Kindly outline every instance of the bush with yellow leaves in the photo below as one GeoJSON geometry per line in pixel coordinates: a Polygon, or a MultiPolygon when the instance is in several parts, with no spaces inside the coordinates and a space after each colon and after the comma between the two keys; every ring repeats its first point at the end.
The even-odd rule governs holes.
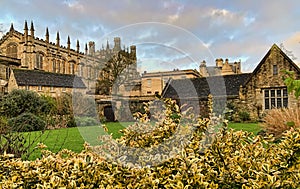
{"type": "MultiPolygon", "coordinates": [[[[184,112],[175,118],[169,119],[168,113],[165,117],[166,122],[162,121],[163,125],[159,124],[146,132],[135,133],[134,137],[121,139],[113,142],[109,136],[102,137],[103,146],[99,147],[85,146],[85,150],[78,154],[65,150],[55,154],[43,149],[43,157],[34,161],[23,161],[19,159],[15,159],[6,154],[0,156],[0,188],[7,188],[139,188],[180,188],[184,189],[195,188],[300,188],[300,129],[291,130],[283,134],[282,140],[277,143],[273,143],[274,138],[258,136],[253,136],[248,132],[228,130],[225,124],[218,132],[209,119],[202,119],[196,118],[188,113],[184,112]],[[164,134],[164,125],[169,126],[175,124],[173,134],[168,135],[164,134]],[[145,143],[141,142],[143,137],[145,137],[145,143]],[[157,138],[161,143],[154,142],[157,138]]],[[[167,102],[165,111],[169,111],[176,104],[166,107],[173,102],[167,102]]],[[[131,136],[134,129],[125,131],[125,136],[131,136]]]]}

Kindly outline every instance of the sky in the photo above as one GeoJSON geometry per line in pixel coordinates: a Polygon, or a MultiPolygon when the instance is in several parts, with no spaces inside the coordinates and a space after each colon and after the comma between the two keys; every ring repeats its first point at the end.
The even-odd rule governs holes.
{"type": "Polygon", "coordinates": [[[176,69],[198,69],[201,61],[205,60],[208,66],[213,66],[217,58],[229,59],[229,62],[242,61],[242,72],[251,72],[258,64],[274,43],[280,47],[281,43],[296,63],[300,62],[300,0],[267,0],[263,1],[255,0],[233,0],[229,1],[221,0],[167,0],[163,1],[143,0],[51,0],[44,1],[35,0],[0,0],[1,13],[0,18],[0,28],[4,33],[8,31],[12,22],[16,31],[23,32],[24,21],[33,22],[35,29],[35,36],[44,39],[47,26],[50,34],[50,41],[56,42],[56,33],[59,31],[62,45],[67,45],[67,36],[71,37],[71,47],[75,49],[76,41],[80,41],[80,51],[84,51],[85,42],[95,41],[97,50],[101,49],[103,44],[106,48],[107,40],[112,47],[114,37],[121,37],[122,48],[132,45],[137,45],[138,70],[142,72],[166,71],[176,69]]]}

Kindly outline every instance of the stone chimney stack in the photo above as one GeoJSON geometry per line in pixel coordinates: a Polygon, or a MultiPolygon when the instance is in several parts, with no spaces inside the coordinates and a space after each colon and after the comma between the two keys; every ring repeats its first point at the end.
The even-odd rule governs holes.
{"type": "Polygon", "coordinates": [[[223,59],[221,58],[217,59],[216,60],[216,67],[222,68],[223,66],[223,59]]]}
{"type": "Polygon", "coordinates": [[[201,77],[208,77],[209,76],[206,65],[206,61],[204,59],[200,64],[199,69],[201,77]]]}

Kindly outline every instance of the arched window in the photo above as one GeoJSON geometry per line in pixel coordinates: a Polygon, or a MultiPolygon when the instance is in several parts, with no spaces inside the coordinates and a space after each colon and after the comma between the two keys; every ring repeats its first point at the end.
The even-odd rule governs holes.
{"type": "Polygon", "coordinates": [[[43,57],[44,57],[42,53],[41,52],[37,52],[36,55],[36,63],[35,68],[38,69],[43,69],[43,57]]]}
{"type": "Polygon", "coordinates": [[[58,59],[57,64],[57,73],[60,73],[61,69],[60,67],[61,67],[60,61],[58,59]]]}
{"type": "Polygon", "coordinates": [[[79,65],[79,76],[82,77],[83,77],[83,67],[84,67],[82,63],[80,64],[79,65]]]}
{"type": "Polygon", "coordinates": [[[52,70],[55,74],[56,70],[56,61],[57,60],[53,59],[52,64],[52,70]]]}
{"type": "Polygon", "coordinates": [[[75,70],[74,66],[75,62],[74,61],[70,61],[72,62],[69,62],[70,66],[70,74],[75,74],[75,70]]]}
{"type": "Polygon", "coordinates": [[[63,59],[61,67],[63,68],[61,69],[63,74],[67,73],[66,72],[66,61],[67,60],[63,59]]]}
{"type": "Polygon", "coordinates": [[[7,45],[6,53],[8,57],[15,58],[17,58],[17,51],[18,53],[17,48],[17,44],[13,43],[11,43],[7,45]]]}

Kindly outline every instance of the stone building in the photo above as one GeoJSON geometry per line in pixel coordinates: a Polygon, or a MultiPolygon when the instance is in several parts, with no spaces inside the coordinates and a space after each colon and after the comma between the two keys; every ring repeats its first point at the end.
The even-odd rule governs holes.
{"type": "Polygon", "coordinates": [[[141,91],[141,95],[145,96],[149,95],[153,95],[157,94],[161,95],[161,93],[168,81],[172,79],[179,79],[192,78],[196,78],[200,77],[199,71],[191,69],[183,70],[174,69],[173,71],[153,72],[144,72],[142,75],[142,81],[141,86],[142,84],[141,91]]]}
{"type": "MultiPolygon", "coordinates": [[[[48,28],[46,28],[45,35],[45,39],[40,39],[35,36],[35,29],[32,21],[29,28],[26,20],[24,26],[24,32],[22,33],[14,29],[13,24],[12,23],[10,29],[0,40],[0,69],[1,73],[0,77],[1,93],[8,92],[17,87],[22,88],[39,91],[41,93],[47,93],[50,89],[56,93],[49,93],[54,96],[59,94],[65,91],[65,87],[70,88],[76,88],[76,85],[72,86],[69,81],[67,86],[63,87],[64,84],[60,83],[63,80],[58,80],[52,79],[56,76],[66,81],[70,79],[70,75],[77,80],[81,80],[85,86],[85,91],[89,94],[94,94],[96,82],[102,77],[102,69],[108,61],[121,51],[126,51],[125,57],[129,59],[136,59],[136,46],[130,46],[130,51],[125,49],[121,49],[121,41],[119,37],[114,38],[114,45],[111,49],[108,41],[105,49],[103,46],[101,50],[96,50],[94,41],[91,41],[87,44],[85,44],[84,53],[80,51],[79,41],[77,39],[76,49],[71,49],[70,37],[67,38],[67,46],[61,45],[59,31],[56,35],[56,43],[52,42],[48,39],[50,38],[48,28]],[[20,76],[20,72],[22,76],[27,75],[23,79],[28,78],[28,75],[37,76],[36,80],[42,80],[43,82],[34,82],[34,79],[29,80],[24,87],[24,81],[20,86],[20,77],[9,79],[12,76],[20,76]],[[26,74],[20,70],[27,70],[26,74]],[[38,83],[43,86],[36,86],[38,83]],[[8,81],[13,81],[16,83],[11,83],[8,81]],[[15,71],[19,73],[12,74],[15,71]],[[40,90],[36,90],[36,88],[42,89],[40,90]]],[[[80,85],[79,89],[83,89],[82,85],[80,85]]]]}
{"type": "Polygon", "coordinates": [[[260,62],[254,70],[251,75],[243,85],[241,88],[241,92],[240,99],[246,107],[244,108],[251,113],[251,118],[258,118],[262,116],[264,112],[270,109],[275,108],[290,107],[288,108],[298,107],[299,103],[293,94],[289,94],[287,91],[287,88],[283,81],[284,74],[282,71],[286,70],[290,71],[294,71],[297,79],[299,79],[300,73],[300,69],[279,47],[275,44],[274,44],[260,62]]]}
{"type": "Polygon", "coordinates": [[[239,111],[244,111],[249,112],[252,119],[255,120],[260,119],[267,110],[274,108],[278,108],[287,107],[291,108],[299,106],[299,102],[295,98],[293,94],[288,94],[286,86],[283,81],[283,70],[294,71],[297,78],[300,76],[300,68],[275,44],[274,44],[256,67],[252,73],[242,74],[235,74],[209,77],[193,79],[173,80],[163,89],[163,97],[175,99],[181,104],[188,104],[192,105],[197,113],[204,115],[207,110],[205,109],[207,101],[208,94],[212,94],[217,102],[221,104],[217,109],[222,110],[230,103],[233,106],[239,111]]]}

